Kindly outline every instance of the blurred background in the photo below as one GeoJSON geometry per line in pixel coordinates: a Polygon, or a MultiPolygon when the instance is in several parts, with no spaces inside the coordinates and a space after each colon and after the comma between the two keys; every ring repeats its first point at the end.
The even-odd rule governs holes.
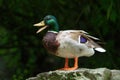
{"type": "MultiPolygon", "coordinates": [[[[64,66],[64,59],[50,54],[46,51],[42,44],[42,39],[44,35],[46,32],[46,30],[38,34],[36,34],[37,29],[39,28],[33,26],[34,23],[37,23],[41,21],[46,15],[50,14],[55,16],[58,20],[60,27],[61,30],[74,29],[80,29],[84,30],[88,32],[92,35],[97,37],[101,39],[103,47],[108,51],[104,53],[102,53],[96,52],[96,54],[90,58],[84,57],[79,58],[79,67],[82,68],[96,68],[105,67],[111,69],[120,69],[120,41],[120,8],[120,0],[0,0],[0,80],[24,80],[29,77],[34,76],[39,73],[58,69],[64,66]]],[[[70,64],[72,67],[73,63],[73,59],[72,58],[70,64]]]]}

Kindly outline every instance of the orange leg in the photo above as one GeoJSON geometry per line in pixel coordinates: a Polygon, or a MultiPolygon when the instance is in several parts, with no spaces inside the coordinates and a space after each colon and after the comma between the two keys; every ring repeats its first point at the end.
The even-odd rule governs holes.
{"type": "Polygon", "coordinates": [[[68,63],[69,63],[69,59],[67,58],[65,58],[65,63],[64,68],[69,68],[68,63]]]}
{"type": "Polygon", "coordinates": [[[74,60],[74,67],[71,67],[71,69],[68,65],[68,58],[65,58],[65,64],[64,68],[63,68],[59,70],[76,70],[78,67],[78,57],[75,57],[74,60]]]}

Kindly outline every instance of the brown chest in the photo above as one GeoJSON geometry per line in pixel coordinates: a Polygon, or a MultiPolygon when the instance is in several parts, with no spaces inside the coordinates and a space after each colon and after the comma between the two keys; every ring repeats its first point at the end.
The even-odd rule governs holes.
{"type": "Polygon", "coordinates": [[[47,32],[45,36],[43,38],[43,44],[46,49],[51,53],[54,53],[55,54],[60,44],[59,43],[56,39],[57,33],[47,32]]]}

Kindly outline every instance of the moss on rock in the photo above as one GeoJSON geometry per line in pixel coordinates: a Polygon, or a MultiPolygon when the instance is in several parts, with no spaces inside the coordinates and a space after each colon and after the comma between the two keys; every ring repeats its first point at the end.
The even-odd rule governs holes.
{"type": "Polygon", "coordinates": [[[41,73],[39,73],[36,77],[32,77],[25,80],[120,80],[120,71],[118,70],[115,71],[114,69],[114,71],[106,68],[101,68],[93,69],[82,68],[72,71],[66,71],[60,70],[52,71],[41,73]]]}

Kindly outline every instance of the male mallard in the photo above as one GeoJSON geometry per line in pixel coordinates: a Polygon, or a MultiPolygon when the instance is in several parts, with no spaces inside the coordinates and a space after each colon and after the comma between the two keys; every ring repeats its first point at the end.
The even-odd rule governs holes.
{"type": "Polygon", "coordinates": [[[45,36],[43,38],[43,44],[46,49],[51,53],[57,56],[65,58],[65,64],[64,68],[61,69],[63,70],[74,70],[78,68],[78,57],[86,56],[89,57],[93,55],[94,54],[94,50],[101,52],[105,52],[106,50],[104,49],[92,40],[99,40],[99,39],[92,36],[88,35],[88,33],[82,30],[69,30],[59,31],[59,26],[55,17],[51,15],[46,15],[48,16],[44,17],[43,21],[39,22],[41,23],[34,24],[34,26],[42,26],[42,28],[41,28],[36,32],[38,33],[45,29],[46,28],[48,28],[49,29],[45,36]],[[74,58],[75,62],[74,63],[74,67],[71,67],[71,69],[68,65],[68,58],[74,58]]]}

